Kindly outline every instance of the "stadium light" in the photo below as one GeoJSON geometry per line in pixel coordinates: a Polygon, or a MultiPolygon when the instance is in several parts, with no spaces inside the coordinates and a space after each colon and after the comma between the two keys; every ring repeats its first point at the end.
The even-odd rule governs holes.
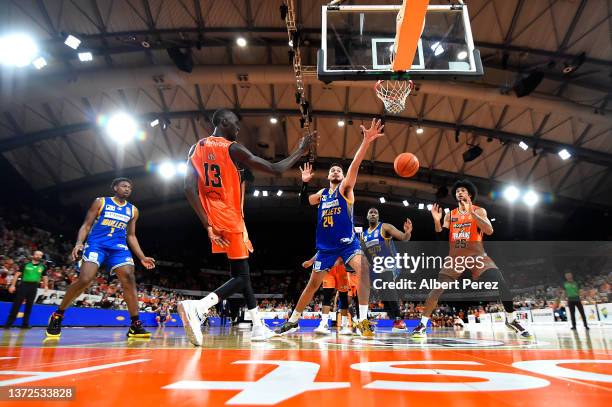
{"type": "Polygon", "coordinates": [[[185,175],[187,171],[188,167],[187,168],[187,163],[183,162],[178,162],[180,163],[176,164],[176,172],[181,175],[185,175]]]}
{"type": "Polygon", "coordinates": [[[119,113],[110,117],[106,125],[106,132],[114,141],[120,144],[125,144],[133,140],[138,135],[138,127],[136,121],[130,116],[124,113],[119,113]]]}
{"type": "Polygon", "coordinates": [[[278,197],[282,196],[283,192],[282,190],[278,190],[276,194],[278,197]]]}
{"type": "Polygon", "coordinates": [[[432,210],[433,206],[432,204],[428,204],[427,206],[427,210],[430,211],[432,210]]]}
{"type": "Polygon", "coordinates": [[[435,56],[437,56],[441,55],[445,51],[443,47],[439,41],[437,42],[436,42],[431,45],[431,49],[434,53],[435,56]]]}
{"type": "Polygon", "coordinates": [[[165,162],[161,164],[160,164],[158,168],[159,173],[163,179],[168,180],[172,178],[176,175],[176,168],[173,162],[165,162]]]}
{"type": "Polygon", "coordinates": [[[158,125],[159,125],[159,119],[156,119],[150,122],[150,127],[154,127],[158,125]]]}
{"type": "Polygon", "coordinates": [[[518,188],[512,185],[507,187],[506,187],[504,191],[503,192],[503,197],[509,202],[515,202],[518,198],[520,194],[520,192],[518,188]]]}
{"type": "Polygon", "coordinates": [[[424,133],[424,129],[420,126],[418,128],[417,126],[416,133],[417,134],[422,134],[424,133]]]}
{"type": "Polygon", "coordinates": [[[450,209],[448,208],[444,208],[444,211],[447,215],[450,211],[450,209]]]}
{"type": "Polygon", "coordinates": [[[563,160],[566,160],[570,158],[571,156],[571,155],[566,149],[562,149],[562,150],[558,152],[559,157],[563,160]]]}
{"type": "Polygon", "coordinates": [[[460,60],[465,60],[467,58],[468,54],[468,52],[464,50],[462,50],[457,54],[457,58],[460,60]]]}
{"type": "Polygon", "coordinates": [[[47,62],[44,57],[37,57],[32,63],[35,68],[39,70],[46,66],[47,64],[47,62]]]}
{"type": "Polygon", "coordinates": [[[523,195],[523,201],[527,206],[532,207],[536,205],[539,201],[539,195],[535,192],[531,190],[530,190],[523,195]]]}
{"type": "Polygon", "coordinates": [[[71,48],[75,50],[78,49],[79,45],[81,44],[81,40],[78,38],[72,35],[68,35],[65,40],[64,43],[66,45],[71,48]]]}
{"type": "Polygon", "coordinates": [[[5,37],[0,38],[0,63],[4,65],[17,67],[20,68],[29,65],[36,57],[38,53],[38,47],[34,40],[29,35],[18,33],[4,36],[5,37]]]}
{"type": "Polygon", "coordinates": [[[337,124],[339,128],[340,127],[344,127],[345,125],[345,121],[343,120],[338,120],[337,124]]]}
{"type": "Polygon", "coordinates": [[[526,150],[527,150],[529,146],[524,142],[522,141],[518,144],[521,149],[526,150]]]}
{"type": "Polygon", "coordinates": [[[383,197],[380,197],[379,199],[380,203],[384,204],[386,201],[387,200],[383,197]]]}
{"type": "Polygon", "coordinates": [[[273,116],[272,118],[271,116],[269,120],[271,124],[276,124],[278,123],[278,119],[277,118],[273,116]]]}
{"type": "Polygon", "coordinates": [[[406,208],[407,207],[409,206],[409,202],[407,200],[403,200],[403,204],[406,208]]]}
{"type": "Polygon", "coordinates": [[[260,193],[260,191],[256,189],[253,193],[254,198],[255,197],[259,197],[260,193]]]}
{"type": "Polygon", "coordinates": [[[80,52],[82,53],[78,53],[78,59],[82,62],[89,62],[93,60],[93,56],[91,52],[80,52]]]}
{"type": "Polygon", "coordinates": [[[263,197],[268,197],[268,191],[266,190],[265,189],[262,193],[263,197]]]}
{"type": "Polygon", "coordinates": [[[247,40],[245,38],[241,37],[240,37],[236,39],[236,44],[241,47],[245,47],[247,44],[247,40]]]}
{"type": "Polygon", "coordinates": [[[495,222],[496,220],[496,218],[491,218],[490,220],[491,222],[495,222]]]}
{"type": "Polygon", "coordinates": [[[421,210],[422,210],[426,207],[425,206],[423,203],[419,203],[418,205],[418,209],[421,210]]]}

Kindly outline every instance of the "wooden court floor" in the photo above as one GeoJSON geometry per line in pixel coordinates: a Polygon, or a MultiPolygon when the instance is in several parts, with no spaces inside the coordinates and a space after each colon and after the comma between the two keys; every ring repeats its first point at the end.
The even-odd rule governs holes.
{"type": "Polygon", "coordinates": [[[248,342],[249,331],[226,328],[207,328],[204,347],[196,349],[186,342],[181,328],[157,329],[150,340],[125,341],[125,328],[65,328],[59,341],[43,341],[44,331],[39,328],[23,331],[16,329],[0,331],[0,387],[4,405],[41,405],[42,401],[30,399],[8,404],[8,389],[34,388],[56,386],[73,388],[75,398],[64,401],[52,401],[53,406],[165,405],[180,406],[265,405],[292,406],[327,406],[340,404],[352,406],[468,406],[612,406],[612,328],[592,328],[590,332],[573,332],[566,328],[543,327],[536,329],[534,340],[525,340],[503,330],[480,332],[437,330],[425,340],[412,340],[401,334],[379,331],[373,341],[365,341],[356,337],[316,336],[311,332],[301,332],[264,343],[248,342]]]}

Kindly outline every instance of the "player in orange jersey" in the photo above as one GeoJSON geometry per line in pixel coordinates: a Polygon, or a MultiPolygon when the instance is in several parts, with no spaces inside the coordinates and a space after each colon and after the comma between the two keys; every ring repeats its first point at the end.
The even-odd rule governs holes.
{"type": "MultiPolygon", "coordinates": [[[[328,324],[330,313],[335,296],[336,291],[338,295],[338,306],[341,316],[341,335],[350,335],[353,331],[349,328],[348,321],[348,302],[349,280],[348,274],[344,265],[341,260],[337,260],[335,264],[323,279],[321,291],[323,296],[323,306],[320,325],[314,331],[316,334],[327,335],[331,334],[328,324]]],[[[303,268],[310,268],[314,263],[316,259],[316,255],[302,264],[303,268]]]]}
{"type": "MultiPolygon", "coordinates": [[[[440,224],[442,217],[442,208],[436,204],[432,206],[431,212],[434,222],[435,230],[439,238],[449,241],[449,257],[454,258],[462,257],[474,259],[474,267],[471,268],[472,280],[497,282],[499,297],[506,312],[506,326],[526,338],[532,335],[514,318],[513,311],[514,311],[511,291],[493,260],[485,252],[483,242],[483,234],[490,236],[493,232],[493,227],[487,216],[486,210],[473,204],[477,194],[477,188],[473,183],[467,180],[459,180],[452,186],[452,193],[458,202],[458,206],[444,216],[444,223],[440,224]]],[[[425,308],[420,322],[412,332],[412,337],[419,338],[426,338],[426,328],[430,317],[445,289],[434,289],[429,294],[425,303],[425,308]]],[[[444,268],[439,272],[438,281],[448,283],[456,280],[464,273],[451,268],[444,268]]]]}
{"type": "Polygon", "coordinates": [[[208,310],[220,301],[240,291],[245,298],[250,315],[253,322],[252,341],[263,341],[274,335],[262,322],[257,310],[257,305],[251,285],[248,261],[249,253],[253,251],[245,225],[243,209],[244,183],[240,173],[241,169],[257,170],[278,176],[292,167],[306,153],[316,133],[302,138],[297,148],[285,159],[276,163],[271,163],[254,155],[244,146],[237,141],[240,125],[238,116],[228,109],[219,109],[213,115],[212,122],[215,127],[213,134],[198,141],[190,150],[188,168],[185,178],[185,192],[188,200],[207,232],[212,245],[212,253],[225,253],[229,259],[231,279],[201,300],[182,301],[178,308],[187,336],[192,344],[200,346],[202,342],[201,324],[208,310]]]}

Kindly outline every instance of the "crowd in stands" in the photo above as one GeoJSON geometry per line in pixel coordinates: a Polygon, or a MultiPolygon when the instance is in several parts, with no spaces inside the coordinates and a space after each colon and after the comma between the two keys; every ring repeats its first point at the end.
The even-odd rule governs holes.
{"type": "MultiPolygon", "coordinates": [[[[79,276],[76,266],[67,260],[72,248],[72,242],[60,235],[55,236],[46,231],[30,225],[34,224],[26,214],[9,220],[0,216],[0,290],[10,287],[15,272],[19,271],[35,250],[44,251],[50,290],[64,291],[79,276]]],[[[139,270],[137,274],[139,285],[138,294],[142,311],[154,311],[162,304],[168,304],[170,312],[175,312],[179,301],[196,297],[180,293],[175,290],[189,290],[208,291],[217,287],[227,280],[227,265],[217,260],[222,257],[217,255],[215,260],[203,259],[196,273],[191,266],[168,262],[166,267],[160,265],[153,271],[139,270]]],[[[536,275],[538,284],[529,288],[521,288],[514,300],[517,310],[556,307],[562,294],[562,279],[558,272],[534,269],[531,276],[536,275]]],[[[308,273],[303,271],[271,274],[261,264],[254,272],[253,287],[256,294],[279,294],[292,299],[306,282],[308,273]]],[[[573,271],[581,286],[581,297],[585,303],[612,302],[612,273],[604,267],[598,267],[599,273],[591,273],[579,267],[593,268],[592,264],[578,264],[572,264],[568,271],[573,271]]],[[[88,296],[77,301],[76,306],[125,309],[126,305],[118,280],[103,269],[86,292],[88,296]]],[[[457,318],[466,319],[462,311],[443,305],[432,316],[433,326],[454,326],[457,318]]],[[[287,312],[292,309],[293,303],[276,299],[264,299],[259,302],[262,311],[278,311],[287,312]]],[[[424,307],[421,303],[402,302],[401,307],[402,316],[407,319],[418,319],[424,307]]],[[[500,304],[491,303],[468,309],[467,314],[479,315],[480,313],[502,311],[500,304]]],[[[47,296],[40,297],[38,302],[45,304],[58,304],[61,299],[54,291],[47,296]]],[[[519,272],[513,278],[514,287],[526,287],[525,275],[519,272]]],[[[321,307],[321,296],[314,299],[306,311],[319,311],[321,307]]],[[[383,303],[372,303],[371,310],[383,310],[383,303]]]]}

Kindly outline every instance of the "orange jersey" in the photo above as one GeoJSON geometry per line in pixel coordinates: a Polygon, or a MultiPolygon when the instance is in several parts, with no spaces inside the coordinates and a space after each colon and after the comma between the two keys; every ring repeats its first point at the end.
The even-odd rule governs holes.
{"type": "MultiPolygon", "coordinates": [[[[449,241],[452,243],[459,241],[479,242],[483,240],[483,233],[479,230],[476,222],[470,213],[461,213],[457,207],[450,212],[449,241]]],[[[475,210],[479,207],[473,206],[475,210]]]]}
{"type": "Polygon", "coordinates": [[[236,233],[240,233],[245,231],[244,217],[241,204],[242,198],[240,173],[229,155],[229,149],[233,142],[221,137],[210,136],[203,139],[198,142],[191,157],[191,161],[198,174],[198,183],[199,197],[204,210],[208,217],[209,223],[215,230],[236,233]]]}

